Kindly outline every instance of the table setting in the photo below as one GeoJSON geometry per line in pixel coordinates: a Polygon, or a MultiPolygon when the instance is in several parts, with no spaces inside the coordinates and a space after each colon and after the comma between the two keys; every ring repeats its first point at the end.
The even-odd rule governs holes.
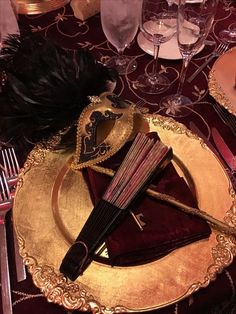
{"type": "Polygon", "coordinates": [[[0,98],[0,159],[1,283],[0,314],[41,313],[139,313],[174,314],[199,313],[229,314],[236,312],[236,239],[235,211],[236,207],[236,44],[235,1],[199,0],[175,1],[133,0],[47,1],[31,4],[26,1],[14,1],[15,18],[6,28],[7,18],[4,22],[0,60],[1,81],[0,98]]]}

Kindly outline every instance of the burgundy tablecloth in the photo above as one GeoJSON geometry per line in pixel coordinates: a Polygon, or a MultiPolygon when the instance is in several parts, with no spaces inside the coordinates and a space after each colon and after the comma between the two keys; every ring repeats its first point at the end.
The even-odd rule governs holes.
{"type": "MultiPolygon", "coordinates": [[[[19,23],[21,31],[39,32],[44,35],[52,38],[63,47],[70,49],[76,49],[80,47],[86,47],[101,61],[115,53],[115,49],[106,41],[100,26],[100,16],[97,15],[84,22],[80,21],[73,16],[72,10],[68,4],[67,6],[46,14],[34,16],[19,16],[19,23]]],[[[206,288],[202,289],[185,300],[153,312],[158,314],[209,313],[236,313],[235,291],[236,287],[236,260],[227,268],[206,288]]],[[[211,127],[215,127],[220,130],[222,135],[232,150],[236,155],[236,142],[235,137],[228,126],[223,123],[213,108],[214,99],[209,96],[207,89],[207,77],[211,64],[190,84],[185,84],[184,91],[195,103],[190,115],[184,118],[178,118],[179,121],[187,126],[192,120],[211,141],[211,127]]],[[[8,234],[10,269],[12,289],[13,309],[14,314],[38,313],[49,314],[61,314],[72,313],[57,305],[48,303],[42,293],[33,285],[30,274],[24,282],[17,283],[14,262],[13,249],[11,241],[11,222],[8,218],[8,234]]],[[[152,58],[141,50],[135,41],[125,53],[136,56],[138,64],[138,70],[127,76],[120,77],[116,87],[115,92],[125,98],[142,105],[144,112],[154,112],[164,114],[157,104],[163,95],[147,96],[137,91],[135,84],[135,79],[151,62],[152,58]]],[[[236,20],[236,1],[221,0],[213,29],[208,39],[218,43],[217,35],[222,28],[226,28],[236,20]]],[[[160,59],[159,64],[172,80],[177,79],[177,74],[181,67],[181,60],[171,61],[160,59]]],[[[200,65],[207,56],[211,54],[215,46],[207,45],[202,52],[195,56],[192,61],[187,76],[189,76],[200,65]]],[[[176,80],[166,94],[175,92],[177,87],[177,80],[176,80]]]]}

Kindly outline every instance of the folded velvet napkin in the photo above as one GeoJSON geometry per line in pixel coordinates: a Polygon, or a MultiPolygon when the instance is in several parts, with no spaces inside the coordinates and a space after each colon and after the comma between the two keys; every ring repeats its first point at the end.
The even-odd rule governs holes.
{"type": "MultiPolygon", "coordinates": [[[[114,265],[132,265],[139,264],[157,259],[180,247],[195,241],[209,237],[211,230],[207,223],[202,219],[198,217],[186,214],[178,209],[162,201],[157,200],[146,194],[135,204],[135,208],[130,208],[135,214],[141,216],[142,220],[145,224],[142,232],[138,227],[131,215],[127,216],[121,223],[106,239],[106,244],[111,264],[114,265]]],[[[152,189],[162,193],[168,194],[190,206],[197,207],[197,203],[184,179],[179,176],[172,164],[169,164],[162,173],[155,178],[152,184],[152,189]]],[[[84,173],[91,195],[94,206],[102,196],[111,179],[110,177],[87,168],[84,173]]],[[[119,163],[118,161],[121,156],[120,152],[117,156],[114,156],[102,166],[106,167],[116,169],[119,163]]]]}

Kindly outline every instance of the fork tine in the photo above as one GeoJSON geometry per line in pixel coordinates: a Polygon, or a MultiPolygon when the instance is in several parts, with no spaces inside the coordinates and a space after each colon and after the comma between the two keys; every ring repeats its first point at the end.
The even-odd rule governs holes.
{"type": "Polygon", "coordinates": [[[2,155],[3,161],[5,172],[7,178],[10,178],[11,175],[10,170],[11,172],[11,167],[8,166],[9,164],[8,156],[6,155],[6,151],[5,149],[1,151],[2,155]]]}
{"type": "Polygon", "coordinates": [[[12,147],[13,148],[9,148],[2,150],[2,156],[5,170],[7,179],[8,178],[11,178],[18,175],[18,174],[20,170],[19,164],[16,156],[14,148],[12,147]]]}
{"type": "Polygon", "coordinates": [[[223,118],[224,118],[226,123],[230,121],[232,121],[229,123],[233,122],[232,123],[236,128],[236,118],[235,121],[233,117],[231,117],[230,113],[226,112],[226,109],[223,108],[219,105],[215,103],[214,106],[215,109],[219,115],[223,118]]]}
{"type": "Polygon", "coordinates": [[[143,100],[141,99],[137,101],[136,104],[137,107],[143,107],[143,106],[146,102],[143,100]]]}
{"type": "Polygon", "coordinates": [[[7,201],[11,200],[11,196],[8,184],[7,183],[6,177],[3,171],[2,170],[2,174],[0,176],[0,184],[2,199],[3,202],[7,202],[7,201]]]}
{"type": "Polygon", "coordinates": [[[141,106],[143,102],[143,100],[139,100],[136,102],[136,106],[141,106]]]}
{"type": "Polygon", "coordinates": [[[6,149],[5,153],[7,157],[8,165],[8,169],[10,173],[10,177],[14,176],[15,171],[14,164],[12,158],[12,157],[10,149],[6,149]]]}
{"type": "Polygon", "coordinates": [[[6,197],[4,186],[2,176],[0,176],[0,184],[1,190],[0,188],[1,192],[1,200],[2,202],[5,201],[6,197]]]}
{"type": "Polygon", "coordinates": [[[11,195],[8,183],[7,182],[6,177],[3,171],[3,178],[5,189],[5,191],[7,195],[7,199],[5,200],[10,200],[11,199],[11,195]]]}
{"type": "Polygon", "coordinates": [[[225,43],[222,47],[222,51],[223,49],[222,53],[226,51],[227,50],[229,45],[225,43]]]}
{"type": "Polygon", "coordinates": [[[225,52],[228,48],[228,44],[221,42],[223,43],[220,43],[216,50],[217,53],[221,54],[225,52]]]}
{"type": "Polygon", "coordinates": [[[230,113],[226,112],[226,109],[222,108],[222,107],[215,103],[213,106],[215,110],[221,118],[224,123],[229,126],[234,134],[235,136],[236,134],[236,118],[231,115],[230,113]]]}
{"type": "Polygon", "coordinates": [[[198,69],[187,79],[188,84],[189,83],[191,83],[195,78],[208,64],[213,58],[218,57],[223,54],[223,53],[227,51],[229,44],[224,44],[226,43],[221,42],[215,49],[212,53],[198,69]]]}
{"type": "Polygon", "coordinates": [[[226,44],[223,45],[223,49],[222,53],[224,53],[228,48],[229,44],[224,43],[226,44]]]}
{"type": "Polygon", "coordinates": [[[18,175],[19,171],[19,166],[18,162],[16,158],[15,152],[13,147],[11,148],[9,148],[6,153],[8,153],[9,158],[12,166],[12,171],[13,169],[12,173],[13,177],[14,175],[18,175]]]}
{"type": "Polygon", "coordinates": [[[19,165],[18,160],[15,153],[15,150],[12,146],[12,153],[13,157],[16,167],[17,174],[18,174],[20,170],[20,166],[19,165]]]}
{"type": "Polygon", "coordinates": [[[220,52],[222,48],[223,43],[221,43],[217,46],[216,51],[216,52],[220,53],[220,52]]]}
{"type": "Polygon", "coordinates": [[[1,200],[1,202],[4,202],[5,196],[4,197],[5,192],[3,184],[2,176],[0,176],[0,190],[1,194],[0,192],[1,200]]]}

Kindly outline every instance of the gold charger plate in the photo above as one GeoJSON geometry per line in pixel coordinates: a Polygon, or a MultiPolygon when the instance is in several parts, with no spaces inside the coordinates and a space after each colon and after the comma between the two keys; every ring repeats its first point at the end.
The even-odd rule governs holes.
{"type": "MultiPolygon", "coordinates": [[[[236,240],[232,237],[213,231],[209,239],[196,242],[179,249],[160,259],[146,264],[133,267],[114,267],[98,262],[92,262],[83,274],[74,283],[69,281],[59,273],[59,266],[70,245],[62,231],[66,229],[69,238],[75,239],[92,207],[87,188],[82,176],[70,170],[66,165],[70,155],[54,153],[40,148],[35,148],[25,163],[18,186],[14,206],[14,222],[20,246],[20,252],[32,276],[34,284],[43,292],[48,301],[60,304],[69,309],[76,309],[104,313],[130,312],[150,310],[166,306],[181,300],[201,288],[206,286],[227,266],[231,263],[236,252],[236,240]]],[[[222,166],[216,157],[201,140],[184,126],[170,118],[153,115],[145,115],[144,120],[149,126],[150,131],[157,131],[162,141],[168,145],[172,146],[175,155],[184,165],[191,175],[195,186],[199,207],[213,216],[234,225],[236,216],[236,197],[231,184],[222,166]]]]}
{"type": "Polygon", "coordinates": [[[70,2],[68,1],[70,0],[16,0],[17,9],[17,13],[20,14],[39,14],[49,12],[60,8],[70,2]]]}
{"type": "Polygon", "coordinates": [[[235,87],[236,81],[236,46],[219,57],[215,62],[210,72],[209,77],[209,83],[208,83],[210,95],[214,97],[217,102],[225,108],[232,114],[236,115],[236,85],[235,87]]]}

